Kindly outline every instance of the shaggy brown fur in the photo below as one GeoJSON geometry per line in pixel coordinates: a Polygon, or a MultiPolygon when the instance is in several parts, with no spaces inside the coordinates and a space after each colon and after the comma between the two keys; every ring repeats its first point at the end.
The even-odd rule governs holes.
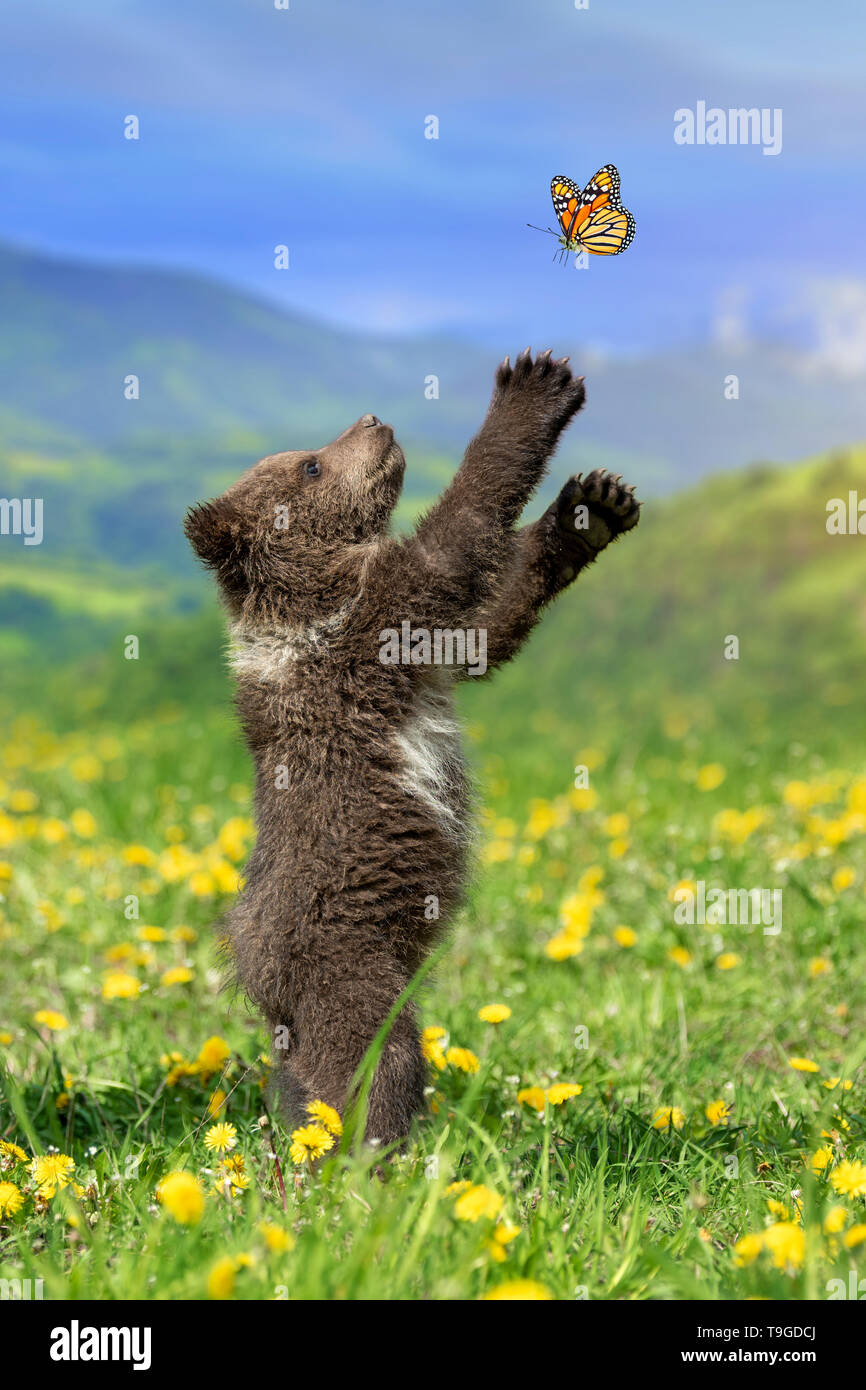
{"type": "MultiPolygon", "coordinates": [[[[407,540],[389,536],[389,519],[401,488],[405,461],[391,428],[368,414],[316,453],[288,452],[264,458],[218,499],[190,510],[185,530],[197,554],[216,574],[231,616],[238,709],[255,763],[258,840],[227,927],[239,981],[274,1029],[284,1095],[295,1114],[313,1097],[344,1110],[350,1080],[375,1034],[462,897],[468,850],[471,805],[449,685],[467,671],[441,665],[382,664],[380,634],[408,620],[414,629],[487,629],[489,668],[511,659],[548,603],[612,540],[638,523],[639,507],[632,490],[602,471],[571,479],[540,520],[519,530],[514,525],[542,476],[560,435],[584,402],[584,382],[546,352],[534,360],[528,351],[498,367],[489,412],[448,489],[407,540]]],[[[391,1029],[369,1093],[367,1137],[386,1143],[405,1137],[427,1081],[412,1006],[405,1006],[391,1029]]]]}

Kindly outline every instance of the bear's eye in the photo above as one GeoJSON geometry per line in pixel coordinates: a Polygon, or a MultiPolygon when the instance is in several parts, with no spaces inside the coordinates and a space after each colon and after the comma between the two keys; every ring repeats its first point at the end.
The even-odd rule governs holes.
{"type": "Polygon", "coordinates": [[[304,465],[304,471],[307,476],[312,477],[318,477],[321,472],[321,467],[319,463],[315,458],[310,458],[304,465]]]}

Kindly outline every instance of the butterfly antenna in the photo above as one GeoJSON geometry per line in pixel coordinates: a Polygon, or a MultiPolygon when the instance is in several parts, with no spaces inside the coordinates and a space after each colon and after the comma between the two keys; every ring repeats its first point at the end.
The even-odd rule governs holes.
{"type": "Polygon", "coordinates": [[[527,227],[545,233],[550,234],[554,236],[558,234],[552,229],[548,228],[541,228],[534,225],[536,224],[530,224],[526,223],[527,227]]]}

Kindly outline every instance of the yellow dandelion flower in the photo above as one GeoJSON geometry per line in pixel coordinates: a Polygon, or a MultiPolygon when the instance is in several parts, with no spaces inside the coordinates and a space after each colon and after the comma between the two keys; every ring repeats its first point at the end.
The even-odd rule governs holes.
{"type": "Polygon", "coordinates": [[[866,1223],[857,1223],[846,1232],[843,1238],[843,1243],[846,1248],[852,1249],[866,1241],[866,1223]]]}
{"type": "Polygon", "coordinates": [[[545,949],[547,956],[556,961],[561,961],[580,954],[584,948],[584,943],[581,938],[569,932],[562,932],[554,936],[546,944],[545,949]]]}
{"type": "Polygon", "coordinates": [[[849,867],[839,867],[834,872],[832,876],[831,883],[834,893],[841,893],[854,883],[856,876],[854,870],[849,867]]]}
{"type": "Polygon", "coordinates": [[[506,1246],[514,1240],[520,1233],[520,1227],[510,1221],[506,1220],[498,1223],[493,1233],[493,1240],[501,1246],[506,1246]]]}
{"type": "Polygon", "coordinates": [[[215,1182],[215,1188],[220,1195],[233,1197],[240,1195],[249,1187],[250,1181],[243,1165],[243,1160],[241,1156],[224,1159],[218,1166],[215,1182]]]}
{"type": "Polygon", "coordinates": [[[651,1122],[654,1129],[663,1130],[672,1128],[677,1130],[682,1129],[685,1122],[684,1112],[678,1107],[659,1107],[654,1111],[651,1122]]]}
{"type": "Polygon", "coordinates": [[[743,1267],[752,1263],[760,1254],[763,1248],[763,1233],[758,1233],[748,1234],[737,1241],[734,1246],[734,1262],[739,1267],[743,1267]]]}
{"type": "Polygon", "coordinates": [[[24,1202],[24,1195],[15,1184],[7,1181],[0,1181],[0,1217],[15,1215],[21,1208],[24,1202]]]}
{"type": "Polygon", "coordinates": [[[231,1256],[224,1256],[216,1261],[211,1268],[207,1281],[207,1290],[210,1298],[216,1300],[226,1300],[231,1298],[234,1292],[237,1267],[236,1261],[231,1256]]]}
{"type": "Polygon", "coordinates": [[[829,1165],[832,1161],[834,1156],[834,1151],[833,1147],[828,1145],[819,1148],[809,1157],[809,1165],[813,1172],[818,1173],[822,1173],[829,1165]]]}
{"type": "Polygon", "coordinates": [[[559,818],[553,805],[549,802],[542,799],[536,799],[531,804],[531,810],[529,820],[526,827],[525,834],[529,840],[538,840],[544,838],[559,822],[559,818]]]}
{"type": "Polygon", "coordinates": [[[49,933],[55,933],[64,923],[65,919],[53,903],[43,899],[37,905],[36,911],[39,919],[49,933]]]}
{"type": "Polygon", "coordinates": [[[559,914],[560,922],[566,933],[579,937],[583,937],[587,935],[590,929],[594,905],[592,895],[578,891],[567,896],[561,903],[559,914]]]}
{"type": "Polygon", "coordinates": [[[468,1190],[471,1184],[468,1180],[457,1180],[448,1185],[445,1189],[445,1195],[457,1195],[462,1192],[468,1190]]]}
{"type": "Polygon", "coordinates": [[[73,777],[77,780],[86,782],[95,780],[100,777],[103,771],[103,766],[99,759],[91,754],[84,754],[70,761],[69,769],[73,777]]]}
{"type": "Polygon", "coordinates": [[[803,1264],[805,1253],[805,1236],[802,1227],[794,1222],[778,1222],[767,1228],[763,1236],[764,1248],[770,1252],[774,1266],[782,1270],[799,1268],[803,1264]]]}
{"type": "Polygon", "coordinates": [[[835,1191],[843,1195],[853,1197],[866,1195],[866,1165],[858,1160],[846,1160],[839,1163],[831,1175],[830,1181],[835,1191]]]}
{"type": "Polygon", "coordinates": [[[714,829],[719,836],[735,845],[742,845],[756,829],[760,827],[766,818],[766,813],[760,808],[753,808],[742,813],[727,807],[715,817],[713,823],[714,829]]]}
{"type": "Polygon", "coordinates": [[[783,800],[785,804],[797,810],[803,811],[808,809],[813,803],[812,794],[808,784],[801,780],[794,780],[786,785],[783,791],[783,800]]]}
{"type": "Polygon", "coordinates": [[[720,786],[727,776],[725,768],[720,763],[710,763],[699,768],[696,777],[696,786],[703,791],[711,791],[720,786]]]}
{"type": "Polygon", "coordinates": [[[448,1063],[467,1074],[476,1074],[480,1068],[480,1062],[477,1056],[468,1048],[452,1046],[448,1048],[445,1056],[448,1063]]]}
{"type": "Polygon", "coordinates": [[[97,822],[92,813],[87,808],[78,808],[73,811],[70,817],[70,823],[74,832],[81,838],[91,838],[97,831],[97,822]]]}
{"type": "Polygon", "coordinates": [[[190,983],[194,977],[193,971],[187,967],[179,966],[170,968],[164,972],[160,979],[160,984],[167,987],[182,984],[190,983]]]}
{"type": "Polygon", "coordinates": [[[493,1003],[483,1006],[478,1012],[478,1018],[482,1021],[492,1024],[498,1024],[505,1021],[511,1017],[512,1011],[510,1007],[504,1004],[493,1003]]]}
{"type": "Polygon", "coordinates": [[[608,852],[611,857],[615,859],[623,858],[628,851],[630,842],[624,837],[618,837],[611,840],[608,846],[608,852]]]}
{"type": "Polygon", "coordinates": [[[682,968],[688,967],[692,960],[692,955],[687,949],[678,945],[671,948],[668,952],[668,958],[682,968]]]}
{"type": "Polygon", "coordinates": [[[824,1219],[823,1226],[824,1232],[828,1234],[836,1234],[843,1230],[848,1221],[848,1212],[846,1208],[840,1205],[835,1205],[827,1211],[824,1219]]]}
{"type": "Polygon", "coordinates": [[[159,1185],[156,1193],[157,1199],[165,1208],[175,1221],[183,1225],[196,1225],[201,1219],[204,1211],[205,1199],[204,1192],[198,1180],[193,1174],[182,1170],[169,1173],[159,1185]]]}
{"type": "Polygon", "coordinates": [[[742,962],[742,957],[736,953],[732,952],[724,952],[719,955],[715,961],[716,968],[722,971],[727,971],[737,968],[742,962]]]}
{"type": "Polygon", "coordinates": [[[253,826],[251,821],[244,817],[232,817],[222,827],[217,838],[217,843],[226,857],[237,862],[245,858],[248,843],[253,833],[253,826]]]}
{"type": "Polygon", "coordinates": [[[141,991],[142,986],[140,980],[131,974],[123,971],[109,971],[103,976],[102,995],[103,1000],[126,999],[132,999],[137,998],[141,991]]]}
{"type": "Polygon", "coordinates": [[[30,1161],[28,1170],[39,1188],[40,1196],[53,1197],[57,1190],[68,1186],[75,1165],[72,1157],[60,1153],[36,1157],[30,1161]]]}
{"type": "Polygon", "coordinates": [[[431,1063],[439,1070],[444,1070],[447,1064],[444,1052],[439,1042],[435,1039],[422,1035],[421,1042],[421,1046],[422,1054],[427,1061],[431,1063]]]}
{"type": "Polygon", "coordinates": [[[832,970],[832,964],[826,957],[813,957],[808,964],[808,971],[810,978],[816,978],[832,970]]]}
{"type": "Polygon", "coordinates": [[[719,1099],[708,1104],[705,1109],[705,1115],[711,1125],[716,1126],[726,1126],[732,1113],[732,1107],[723,1100],[719,1099]]]}
{"type": "Polygon", "coordinates": [[[514,853],[514,846],[510,840],[500,838],[490,841],[483,849],[481,855],[482,862],[488,865],[493,865],[509,861],[514,853]]]}
{"type": "Polygon", "coordinates": [[[220,1169],[237,1177],[245,1173],[245,1160],[243,1154],[233,1154],[222,1159],[220,1163],[220,1169]]]}
{"type": "Polygon", "coordinates": [[[552,1105],[557,1106],[581,1094],[583,1089],[581,1084],[560,1082],[555,1084],[548,1088],[546,1095],[547,1101],[552,1105]]]}
{"type": "Polygon", "coordinates": [[[553,1300],[553,1294],[543,1285],[537,1281],[526,1279],[519,1279],[509,1281],[496,1287],[484,1295],[484,1301],[540,1301],[553,1300]]]}
{"type": "Polygon", "coordinates": [[[235,1148],[237,1144],[237,1129],[232,1123],[221,1122],[209,1127],[204,1136],[205,1146],[212,1151],[227,1152],[235,1148]]]}
{"type": "Polygon", "coordinates": [[[241,875],[235,867],[224,860],[220,859],[211,864],[211,872],[218,890],[222,893],[237,893],[241,887],[242,881],[241,875]]]}
{"type": "Polygon", "coordinates": [[[338,1112],[335,1108],[320,1100],[313,1100],[307,1107],[307,1112],[313,1120],[319,1123],[330,1133],[338,1137],[342,1135],[343,1131],[342,1121],[338,1112]]]}
{"type": "Polygon", "coordinates": [[[135,844],[125,846],[121,853],[121,858],[126,865],[145,867],[151,867],[157,863],[157,856],[146,846],[135,844]]]}
{"type": "Polygon", "coordinates": [[[167,933],[164,928],[151,925],[143,925],[138,928],[137,933],[138,939],[151,943],[156,943],[165,941],[167,937],[167,933]]]}
{"type": "Polygon", "coordinates": [[[69,1027],[69,1022],[63,1014],[57,1011],[45,1009],[37,1011],[33,1016],[33,1021],[37,1024],[46,1028],[50,1031],[63,1031],[69,1027]]]}
{"type": "Polygon", "coordinates": [[[539,1112],[543,1111],[545,1107],[546,1099],[545,1091],[541,1088],[536,1086],[522,1089],[517,1093],[517,1103],[527,1105],[539,1112]]]}
{"type": "Polygon", "coordinates": [[[672,886],[668,891],[668,900],[673,903],[679,903],[689,896],[694,896],[697,892],[697,884],[692,880],[681,879],[678,883],[672,886]]]}
{"type": "Polygon", "coordinates": [[[223,1089],[218,1089],[213,1092],[208,1102],[207,1111],[208,1117],[214,1118],[225,1106],[227,1094],[223,1089]]]}
{"type": "Polygon", "coordinates": [[[816,1073],[820,1071],[819,1065],[810,1059],[799,1057],[788,1057],[788,1063],[790,1067],[801,1072],[816,1073]]]}
{"type": "Polygon", "coordinates": [[[6,1156],[19,1162],[28,1162],[28,1157],[25,1151],[18,1145],[10,1141],[0,1141],[0,1157],[6,1156]]]}
{"type": "Polygon", "coordinates": [[[604,866],[595,863],[582,872],[578,880],[578,891],[589,896],[594,906],[604,901],[604,894],[599,890],[599,886],[603,880],[605,872],[604,866]]]}
{"type": "Polygon", "coordinates": [[[840,1085],[845,1092],[852,1090],[853,1084],[852,1080],[844,1080],[839,1077],[831,1077],[822,1081],[822,1086],[829,1090],[835,1089],[840,1085]]]}
{"type": "Polygon", "coordinates": [[[221,1070],[231,1054],[231,1050],[227,1042],[219,1036],[213,1035],[203,1044],[198,1056],[196,1064],[202,1075],[210,1075],[221,1070]]]}
{"type": "Polygon", "coordinates": [[[630,927],[623,925],[619,925],[614,929],[612,934],[617,944],[624,948],[631,948],[637,943],[638,937],[636,932],[630,927]]]}
{"type": "Polygon", "coordinates": [[[257,1228],[269,1250],[276,1253],[283,1253],[291,1251],[295,1245],[295,1240],[291,1233],[272,1222],[264,1221],[259,1224],[257,1228]]]}
{"type": "Polygon", "coordinates": [[[38,804],[38,799],[35,793],[28,789],[17,789],[12,791],[9,800],[9,809],[18,814],[26,814],[35,810],[38,804]]]}
{"type": "Polygon", "coordinates": [[[457,1198],[454,1209],[454,1214],[458,1219],[474,1223],[483,1218],[493,1220],[499,1215],[503,1205],[503,1198],[482,1184],[473,1184],[457,1198]]]}
{"type": "Polygon", "coordinates": [[[197,932],[189,926],[184,925],[180,925],[171,930],[171,940],[175,942],[190,943],[197,941],[197,932]]]}
{"type": "Polygon", "coordinates": [[[320,1124],[312,1124],[296,1128],[291,1135],[290,1158],[297,1165],[320,1158],[334,1146],[334,1137],[320,1124]]]}

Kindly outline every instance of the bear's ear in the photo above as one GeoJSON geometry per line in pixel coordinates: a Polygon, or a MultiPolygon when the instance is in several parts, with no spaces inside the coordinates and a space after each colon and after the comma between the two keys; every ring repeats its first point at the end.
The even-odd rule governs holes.
{"type": "Polygon", "coordinates": [[[242,518],[233,502],[225,496],[190,508],[184,522],[185,533],[196,554],[206,565],[215,570],[219,578],[228,585],[243,578],[248,547],[243,531],[242,518]]]}

